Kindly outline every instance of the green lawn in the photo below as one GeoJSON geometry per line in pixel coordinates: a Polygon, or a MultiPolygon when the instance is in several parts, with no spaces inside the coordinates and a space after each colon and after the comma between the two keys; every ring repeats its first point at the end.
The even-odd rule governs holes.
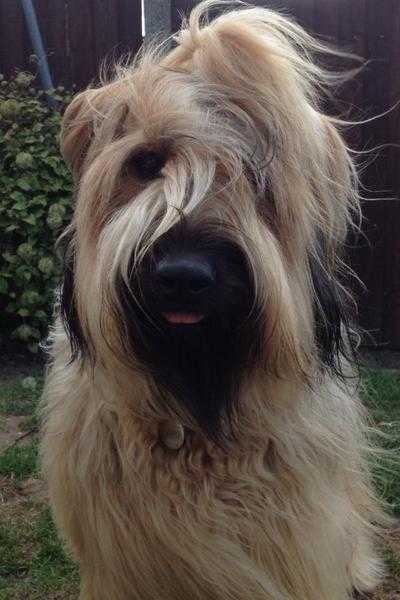
{"type": "MultiPolygon", "coordinates": [[[[58,538],[46,502],[36,493],[38,481],[36,419],[35,412],[42,385],[42,377],[36,371],[31,378],[0,380],[0,431],[6,432],[10,422],[29,435],[15,444],[11,436],[0,454],[0,600],[76,600],[78,593],[78,569],[66,555],[58,538]]],[[[392,452],[392,458],[382,457],[374,468],[376,483],[381,494],[390,505],[394,514],[400,516],[400,460],[395,458],[395,451],[400,449],[400,374],[382,370],[370,370],[363,373],[363,397],[374,422],[382,433],[379,437],[379,445],[392,452]]],[[[388,565],[391,575],[386,586],[373,598],[380,600],[399,598],[395,594],[400,593],[400,541],[386,551],[388,565]]]]}
{"type": "Polygon", "coordinates": [[[0,407],[1,429],[6,430],[8,420],[18,418],[18,430],[29,435],[16,444],[10,440],[0,454],[0,600],[76,600],[78,593],[78,569],[66,555],[58,538],[49,510],[43,498],[34,493],[40,485],[37,460],[38,451],[36,407],[42,389],[42,377],[35,374],[35,378],[16,379],[0,382],[0,407]]]}
{"type": "Polygon", "coordinates": [[[363,399],[371,414],[375,425],[381,434],[377,436],[376,443],[383,449],[388,451],[387,455],[383,454],[375,466],[376,484],[382,496],[390,505],[394,513],[400,517],[400,373],[396,374],[392,371],[378,370],[370,370],[365,373],[363,379],[363,399]]]}

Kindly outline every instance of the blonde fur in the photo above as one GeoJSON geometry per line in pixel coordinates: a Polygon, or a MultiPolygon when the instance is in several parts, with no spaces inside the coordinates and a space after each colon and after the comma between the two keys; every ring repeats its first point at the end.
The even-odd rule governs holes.
{"type": "Polygon", "coordinates": [[[289,19],[267,9],[246,7],[231,11],[208,23],[204,14],[216,3],[209,0],[198,5],[177,37],[177,47],[165,55],[160,48],[147,48],[131,66],[119,67],[113,81],[77,95],[65,114],[61,149],[76,178],[76,203],[69,251],[75,270],[73,298],[90,359],[73,358],[65,327],[58,318],[51,336],[51,360],[43,402],[43,464],[56,521],[82,571],[82,600],[346,600],[355,588],[361,591],[373,589],[382,573],[375,547],[376,526],[382,517],[368,477],[365,416],[352,381],[344,383],[333,372],[322,369],[315,338],[314,303],[317,295],[307,266],[310,255],[337,286],[343,268],[340,250],[350,226],[359,213],[356,170],[334,121],[321,112],[321,90],[334,79],[314,62],[315,54],[325,49],[289,19]],[[240,399],[232,417],[234,436],[223,447],[211,441],[172,397],[168,406],[160,402],[150,373],[145,372],[126,343],[126,332],[115,324],[120,305],[116,281],[120,272],[126,283],[158,240],[183,218],[217,232],[220,227],[245,252],[256,292],[256,303],[265,315],[265,359],[242,385],[240,399]],[[135,149],[143,147],[169,152],[161,177],[148,183],[124,175],[123,165],[135,149]],[[159,430],[164,422],[178,422],[185,427],[185,445],[178,451],[167,450],[159,441],[159,430]]]}

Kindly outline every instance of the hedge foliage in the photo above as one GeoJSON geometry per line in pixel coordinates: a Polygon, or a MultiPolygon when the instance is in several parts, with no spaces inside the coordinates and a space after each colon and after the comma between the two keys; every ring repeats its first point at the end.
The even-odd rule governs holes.
{"type": "Polygon", "coordinates": [[[59,151],[59,135],[61,114],[64,107],[71,99],[60,87],[51,94],[57,103],[57,108],[51,108],[44,93],[33,86],[33,75],[20,72],[12,80],[6,80],[0,75],[0,330],[3,343],[9,344],[9,338],[20,341],[33,352],[37,351],[38,343],[46,334],[51,315],[55,289],[60,278],[60,264],[55,255],[55,241],[71,216],[72,180],[59,151]]]}

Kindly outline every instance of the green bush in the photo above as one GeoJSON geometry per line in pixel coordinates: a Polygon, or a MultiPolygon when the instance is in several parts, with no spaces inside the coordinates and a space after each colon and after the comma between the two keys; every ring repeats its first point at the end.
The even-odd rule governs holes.
{"type": "Polygon", "coordinates": [[[71,216],[72,181],[68,170],[63,161],[59,151],[59,136],[61,113],[70,98],[61,87],[51,94],[58,104],[57,108],[49,107],[44,93],[33,86],[33,75],[21,72],[8,82],[0,74],[0,306],[0,330],[4,337],[20,341],[33,352],[37,351],[38,343],[46,334],[54,298],[54,292],[60,277],[60,265],[54,250],[55,241],[71,216]]]}

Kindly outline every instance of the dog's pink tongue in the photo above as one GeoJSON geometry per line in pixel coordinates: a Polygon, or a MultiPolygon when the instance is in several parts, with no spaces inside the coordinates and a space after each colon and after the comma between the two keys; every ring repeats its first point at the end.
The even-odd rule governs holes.
{"type": "Polygon", "coordinates": [[[203,314],[194,313],[175,312],[171,313],[164,313],[164,316],[167,321],[172,324],[194,324],[200,322],[203,318],[203,314]]]}

